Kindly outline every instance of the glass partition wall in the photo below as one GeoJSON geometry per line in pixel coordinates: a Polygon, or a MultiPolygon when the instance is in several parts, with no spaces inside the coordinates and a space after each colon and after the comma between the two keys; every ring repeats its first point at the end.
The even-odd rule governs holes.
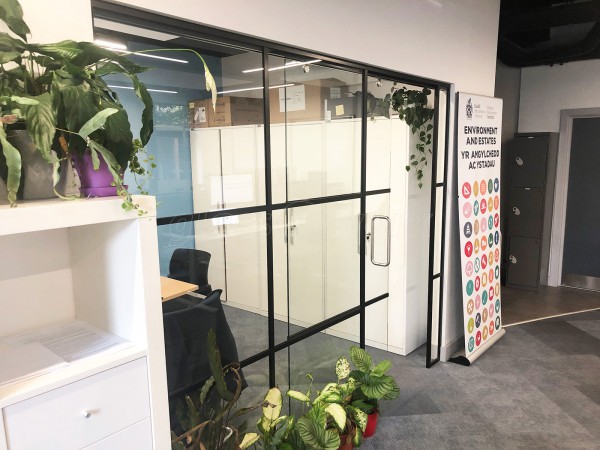
{"type": "MultiPolygon", "coordinates": [[[[304,372],[314,370],[315,382],[331,381],[336,357],[347,353],[350,345],[368,346],[401,354],[424,347],[428,366],[439,360],[441,295],[443,283],[443,246],[449,85],[228,33],[103,2],[94,2],[94,23],[97,37],[123,45],[130,58],[153,69],[140,75],[154,99],[155,132],[147,148],[157,165],[144,188],[158,199],[160,272],[173,277],[183,248],[188,261],[203,261],[200,294],[221,290],[220,301],[227,333],[241,363],[251,392],[247,405],[260,398],[266,385],[296,386],[305,382],[304,372]],[[400,90],[418,94],[431,117],[415,131],[400,113],[400,90]],[[216,107],[205,88],[203,65],[194,52],[201,54],[217,84],[216,107]]],[[[141,109],[126,80],[115,78],[109,82],[129,112],[141,109]]],[[[181,393],[203,381],[199,379],[171,394],[181,393]]]]}

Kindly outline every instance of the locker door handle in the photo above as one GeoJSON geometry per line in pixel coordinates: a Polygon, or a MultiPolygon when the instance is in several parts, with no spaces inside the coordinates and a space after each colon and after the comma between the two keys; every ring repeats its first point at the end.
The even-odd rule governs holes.
{"type": "Polygon", "coordinates": [[[516,157],[515,161],[518,166],[522,166],[524,163],[524,162],[521,157],[516,157]]]}
{"type": "Polygon", "coordinates": [[[511,255],[509,256],[509,260],[512,264],[516,264],[517,262],[517,258],[515,256],[511,255]]]}
{"type": "Polygon", "coordinates": [[[518,216],[520,215],[520,211],[518,207],[513,207],[512,210],[514,214],[514,215],[518,216]]]}

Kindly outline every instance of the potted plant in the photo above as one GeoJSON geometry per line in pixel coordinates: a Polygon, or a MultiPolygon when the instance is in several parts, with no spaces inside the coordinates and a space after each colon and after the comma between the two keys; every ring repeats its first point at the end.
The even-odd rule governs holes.
{"type": "MultiPolygon", "coordinates": [[[[134,174],[144,176],[146,171],[138,156],[148,142],[153,132],[153,101],[144,85],[137,76],[147,69],[129,61],[126,56],[88,42],[78,42],[70,40],[47,44],[28,43],[29,28],[23,19],[23,12],[18,0],[0,0],[0,18],[16,37],[4,32],[0,33],[0,115],[2,123],[0,130],[0,176],[5,180],[10,204],[15,206],[22,181],[33,181],[22,177],[24,146],[35,149],[29,152],[39,166],[42,160],[48,164],[49,191],[59,195],[55,189],[61,177],[61,163],[73,161],[83,183],[87,175],[94,176],[102,167],[108,175],[109,185],[99,190],[83,192],[95,195],[123,195],[125,209],[136,208],[123,182],[123,173],[128,167],[134,174]],[[121,73],[132,82],[135,94],[144,104],[139,140],[134,140],[128,116],[116,93],[109,88],[102,76],[121,73]],[[18,139],[13,138],[17,128],[26,130],[25,136],[18,139]],[[91,165],[93,170],[85,170],[91,165]]],[[[207,89],[212,90],[213,102],[216,92],[214,80],[204,62],[207,89]]]]}
{"type": "Polygon", "coordinates": [[[232,424],[232,420],[259,406],[241,409],[234,411],[234,407],[241,395],[243,383],[239,363],[233,363],[223,366],[217,345],[215,332],[211,329],[208,334],[207,347],[211,376],[197,393],[185,396],[185,402],[177,406],[177,416],[179,424],[183,430],[180,435],[175,429],[171,431],[173,450],[198,450],[202,449],[221,450],[236,450],[240,448],[239,444],[240,430],[232,424]],[[229,385],[234,385],[232,390],[229,385]]]}
{"type": "Polygon", "coordinates": [[[391,367],[391,362],[388,360],[384,360],[374,366],[371,355],[365,350],[356,346],[352,346],[350,350],[350,357],[355,369],[350,372],[349,377],[355,380],[356,388],[351,403],[355,407],[368,414],[368,420],[365,431],[364,437],[369,437],[375,432],[379,411],[379,400],[393,400],[399,396],[400,391],[394,378],[386,373],[391,367]]]}
{"type": "Polygon", "coordinates": [[[367,423],[367,416],[362,410],[351,403],[357,386],[351,375],[350,364],[344,356],[336,360],[336,371],[337,382],[328,383],[322,390],[317,392],[315,399],[311,401],[312,375],[307,375],[311,381],[307,394],[292,390],[288,391],[287,395],[306,404],[309,408],[308,412],[298,419],[296,427],[302,440],[309,448],[326,449],[349,449],[361,446],[363,433],[367,423]]]}

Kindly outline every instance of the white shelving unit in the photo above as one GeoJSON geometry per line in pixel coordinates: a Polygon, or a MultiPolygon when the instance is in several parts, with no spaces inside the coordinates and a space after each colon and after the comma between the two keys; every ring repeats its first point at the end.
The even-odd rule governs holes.
{"type": "Polygon", "coordinates": [[[124,212],[119,198],[92,199],[77,201],[47,200],[21,203],[16,209],[0,205],[0,338],[78,319],[125,340],[126,344],[74,361],[55,371],[28,379],[0,386],[0,409],[3,421],[0,425],[0,450],[52,448],[69,449],[87,448],[96,450],[112,448],[169,449],[169,420],[161,308],[155,202],[154,197],[134,197],[147,213],[139,218],[136,211],[124,212]]]}

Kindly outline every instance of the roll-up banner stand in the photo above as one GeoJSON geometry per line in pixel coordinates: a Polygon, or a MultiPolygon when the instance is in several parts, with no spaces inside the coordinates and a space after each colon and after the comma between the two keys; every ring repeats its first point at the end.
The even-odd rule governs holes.
{"type": "Polygon", "coordinates": [[[457,132],[458,206],[460,241],[465,347],[464,352],[453,356],[450,361],[465,365],[472,363],[505,334],[501,318],[501,290],[500,275],[501,253],[500,215],[500,199],[502,99],[469,94],[460,92],[457,96],[457,132]]]}

